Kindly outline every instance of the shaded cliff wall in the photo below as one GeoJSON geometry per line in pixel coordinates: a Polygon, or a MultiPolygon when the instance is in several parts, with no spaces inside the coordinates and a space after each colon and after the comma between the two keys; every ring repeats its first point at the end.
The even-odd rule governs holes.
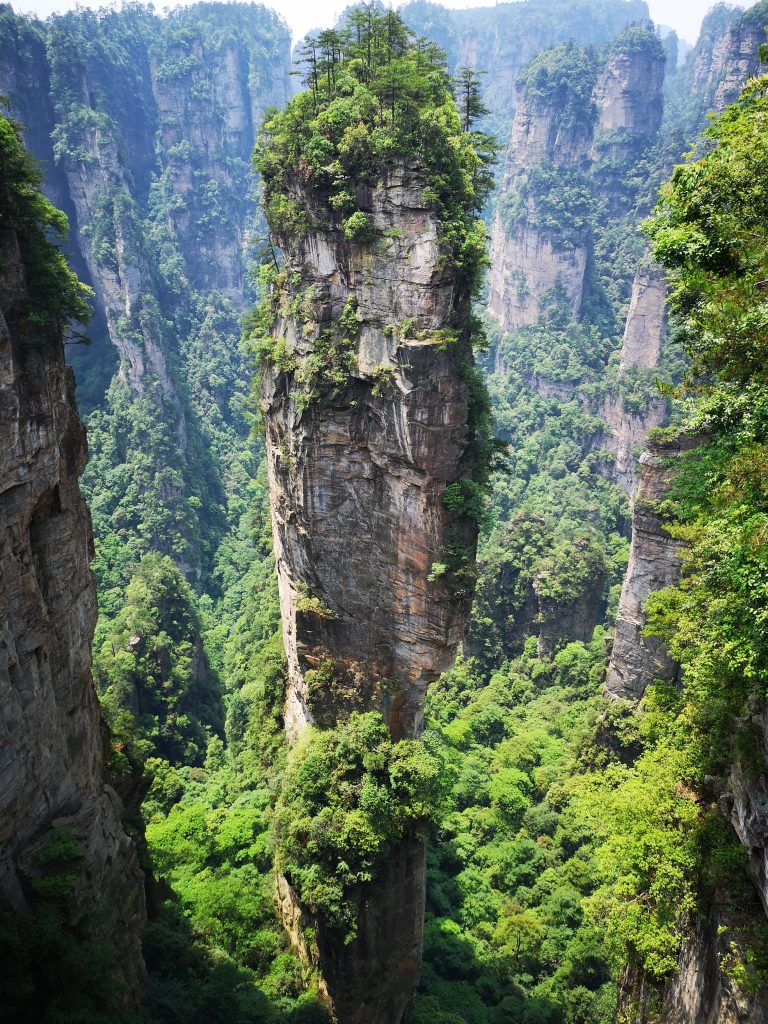
{"type": "MultiPolygon", "coordinates": [[[[287,345],[289,357],[263,371],[262,392],[273,525],[288,676],[284,723],[292,741],[311,723],[328,729],[354,711],[380,711],[395,739],[420,736],[426,688],[451,662],[468,623],[472,591],[453,570],[475,559],[476,520],[450,514],[442,500],[448,484],[472,473],[471,349],[467,334],[469,294],[445,253],[435,209],[422,197],[426,185],[418,167],[405,163],[390,169],[362,201],[380,237],[377,242],[349,242],[323,197],[297,185],[297,199],[311,217],[307,234],[276,234],[286,264],[274,305],[278,313],[272,332],[287,345]]],[[[359,896],[358,936],[348,944],[316,923],[318,964],[340,1022],[398,1024],[413,993],[419,972],[425,886],[424,841],[413,836],[388,853],[385,872],[359,896]]],[[[281,905],[291,932],[300,909],[283,883],[281,905]]]]}
{"type": "Polygon", "coordinates": [[[225,531],[233,464],[245,446],[249,426],[239,397],[247,393],[249,370],[238,348],[239,318],[250,297],[244,267],[256,234],[257,217],[249,159],[264,108],[284,102],[289,90],[289,32],[278,16],[257,5],[198,4],[161,18],[143,7],[101,12],[80,11],[31,24],[4,11],[0,23],[0,90],[10,96],[12,111],[30,125],[26,138],[34,154],[45,162],[47,191],[70,216],[75,265],[95,290],[94,344],[86,352],[71,351],[82,405],[102,412],[91,435],[94,468],[86,477],[86,487],[98,487],[100,501],[93,506],[97,537],[108,533],[120,519],[126,548],[106,570],[121,578],[124,566],[150,547],[171,555],[189,575],[210,574],[217,544],[225,531]]]}
{"type": "Polygon", "coordinates": [[[537,56],[529,67],[518,89],[515,119],[500,191],[501,197],[492,227],[488,310],[506,332],[534,323],[541,315],[543,298],[559,287],[573,315],[578,315],[582,302],[588,256],[588,237],[585,228],[565,233],[555,217],[547,217],[553,176],[563,186],[584,190],[597,110],[591,95],[597,75],[596,62],[574,47],[561,47],[537,56]]]}
{"type": "MultiPolygon", "coordinates": [[[[581,390],[579,380],[548,381],[544,374],[534,374],[529,382],[542,398],[579,396],[585,410],[605,424],[591,444],[606,455],[601,471],[631,496],[637,485],[637,455],[650,429],[665,422],[668,402],[657,396],[650,377],[660,361],[667,328],[662,277],[642,256],[644,244],[637,236],[637,226],[652,196],[638,197],[636,168],[648,159],[659,138],[663,112],[664,50],[651,31],[634,28],[613,42],[601,61],[590,61],[589,55],[577,49],[554,51],[547,64],[535,59],[520,79],[520,96],[492,237],[492,262],[489,280],[489,313],[506,333],[543,322],[554,301],[564,304],[573,320],[619,335],[618,300],[629,303],[616,363],[604,377],[604,387],[581,390]],[[620,232],[628,252],[615,252],[616,232],[620,232]],[[607,297],[605,281],[610,281],[611,299],[607,297]],[[560,203],[559,190],[568,198],[560,203]]],[[[495,353],[495,369],[503,371],[502,346],[495,353]]]]}
{"type": "Polygon", "coordinates": [[[619,981],[619,997],[615,1024],[762,1024],[768,1017],[768,994],[751,992],[723,967],[734,959],[735,950],[748,949],[754,922],[760,918],[761,907],[753,892],[718,892],[708,916],[691,923],[691,931],[680,953],[678,973],[665,985],[655,984],[644,974],[631,968],[626,969],[619,981]]]}
{"type": "Polygon", "coordinates": [[[667,495],[674,470],[674,459],[695,448],[701,439],[683,435],[672,440],[652,442],[641,458],[641,476],[633,511],[630,556],[618,610],[614,643],[605,683],[605,692],[608,697],[638,701],[654,680],[676,681],[679,668],[657,638],[642,636],[646,621],[644,610],[645,602],[651,593],[680,581],[682,543],[666,533],[662,504],[667,495]]]}
{"type": "Polygon", "coordinates": [[[145,916],[143,880],[133,844],[123,831],[121,801],[105,780],[102,727],[91,671],[91,643],[96,617],[95,585],[89,566],[93,553],[89,515],[77,484],[87,457],[85,434],[74,404],[72,372],[65,366],[61,338],[53,331],[42,340],[28,317],[25,269],[14,233],[5,229],[0,238],[3,271],[0,280],[0,430],[3,460],[0,466],[0,736],[0,894],[18,913],[27,909],[40,867],[39,856],[53,827],[67,827],[82,850],[73,896],[83,938],[104,939],[114,952],[114,973],[125,984],[129,1002],[136,1004],[145,980],[140,938],[145,916]]]}

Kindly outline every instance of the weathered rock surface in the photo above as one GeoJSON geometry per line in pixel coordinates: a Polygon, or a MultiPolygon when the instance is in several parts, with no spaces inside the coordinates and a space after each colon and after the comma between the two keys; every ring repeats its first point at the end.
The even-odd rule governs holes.
{"type": "Polygon", "coordinates": [[[597,133],[608,131],[619,131],[630,136],[653,136],[660,128],[663,111],[662,89],[664,78],[665,60],[663,56],[645,51],[617,49],[611,56],[595,87],[594,98],[598,111],[597,133]]]}
{"type": "MultiPolygon", "coordinates": [[[[508,331],[536,322],[541,312],[543,299],[556,287],[560,288],[573,314],[577,315],[581,307],[588,254],[586,245],[561,245],[556,231],[542,229],[536,222],[534,204],[530,198],[526,201],[527,213],[522,213],[512,225],[499,208],[492,226],[488,312],[508,331]]],[[[526,184],[529,171],[541,166],[584,172],[588,167],[594,124],[594,109],[582,109],[574,117],[573,102],[566,86],[558,90],[556,95],[543,97],[526,87],[518,88],[514,121],[501,190],[505,204],[526,184]]]]}
{"type": "Polygon", "coordinates": [[[84,852],[74,897],[78,910],[94,913],[89,927],[93,936],[107,940],[115,952],[115,970],[127,988],[130,1001],[136,1004],[145,978],[139,937],[145,918],[143,881],[133,844],[122,828],[120,799],[105,782],[101,717],[90,671],[91,643],[96,617],[95,587],[88,563],[93,556],[89,515],[77,486],[86,458],[85,435],[74,404],[72,375],[65,365],[60,337],[32,338],[26,317],[24,272],[14,233],[5,231],[0,238],[4,270],[0,282],[0,545],[0,895],[17,911],[25,910],[36,857],[52,826],[68,826],[84,852]]]}
{"type": "Polygon", "coordinates": [[[449,9],[433,4],[424,4],[417,1],[403,5],[401,12],[404,19],[416,32],[432,39],[445,49],[451,70],[467,65],[485,73],[484,88],[486,104],[494,113],[494,120],[505,128],[510,127],[515,112],[517,75],[521,69],[538,51],[561,42],[572,42],[580,46],[601,47],[631,25],[644,22],[649,16],[645,0],[611,0],[601,3],[599,16],[595,16],[595,10],[583,2],[542,4],[536,0],[517,0],[513,9],[502,3],[481,9],[449,9]]]}
{"type": "Polygon", "coordinates": [[[641,635],[646,623],[644,606],[649,594],[680,581],[682,542],[672,538],[664,529],[664,519],[658,508],[667,493],[672,474],[671,461],[698,445],[700,438],[682,435],[674,441],[650,444],[647,451],[641,458],[641,480],[634,506],[630,557],[619,605],[613,649],[605,684],[605,694],[611,698],[639,700],[648,686],[656,679],[671,681],[677,679],[678,667],[658,639],[641,635]]]}
{"type": "Polygon", "coordinates": [[[358,934],[352,945],[345,945],[340,935],[329,931],[302,909],[286,879],[278,875],[277,884],[279,911],[293,943],[304,960],[319,967],[322,994],[332,1006],[339,1022],[356,1021],[362,1024],[399,1024],[419,979],[422,954],[424,908],[426,896],[426,853],[424,841],[410,837],[389,856],[381,874],[359,895],[358,934]],[[304,932],[308,925],[314,930],[315,940],[310,946],[304,932]]]}
{"type": "Polygon", "coordinates": [[[609,210],[615,213],[621,210],[625,187],[623,179],[625,165],[634,160],[659,131],[663,113],[663,89],[665,74],[665,55],[658,50],[629,48],[615,50],[611,55],[595,86],[593,97],[598,113],[591,156],[600,169],[596,175],[599,194],[607,201],[609,210]]]}
{"type": "MultiPolygon", "coordinates": [[[[447,485],[473,472],[471,409],[467,372],[473,358],[465,330],[470,298],[451,263],[445,260],[436,213],[422,197],[423,181],[416,166],[392,168],[362,199],[382,238],[370,244],[348,242],[324,202],[307,190],[296,193],[314,223],[309,233],[276,237],[285,259],[285,282],[274,334],[286,341],[292,369],[265,369],[262,382],[273,527],[288,675],[285,721],[290,740],[311,723],[330,728],[353,711],[380,711],[395,739],[420,736],[426,688],[452,661],[466,630],[471,600],[470,589],[450,572],[431,572],[457,556],[474,560],[476,522],[451,516],[441,500],[447,485]],[[325,368],[347,366],[343,381],[308,398],[302,394],[302,380],[329,331],[337,336],[337,354],[325,354],[325,368]],[[355,326],[345,341],[339,339],[339,316],[355,308],[355,326]],[[458,331],[458,340],[444,341],[444,330],[458,331]]],[[[399,1024],[418,979],[424,894],[422,841],[408,838],[389,856],[385,874],[359,898],[359,936],[349,945],[319,929],[316,961],[323,973],[331,1002],[342,1024],[399,1024]]]]}
{"type": "Polygon", "coordinates": [[[620,980],[616,1024],[763,1024],[768,1018],[768,993],[753,993],[721,967],[733,958],[735,949],[740,951],[751,928],[761,920],[761,906],[754,896],[745,892],[733,893],[720,891],[715,894],[712,911],[708,915],[695,921],[680,953],[677,973],[665,984],[655,983],[641,971],[627,969],[620,980]]]}
{"type": "Polygon", "coordinates": [[[619,38],[613,45],[601,68],[594,68],[591,94],[583,95],[586,67],[580,66],[571,83],[565,74],[556,88],[544,92],[536,85],[519,87],[516,100],[516,111],[501,188],[502,198],[492,226],[488,313],[508,332],[536,322],[555,287],[575,318],[581,313],[591,255],[591,241],[583,232],[574,238],[552,223],[551,211],[542,219],[537,212],[537,201],[530,196],[522,201],[532,170],[559,170],[570,187],[588,188],[607,203],[611,214],[622,213],[627,189],[623,181],[628,166],[658,134],[663,110],[664,53],[650,42],[645,47],[619,38]],[[512,204],[522,208],[512,221],[506,212],[512,204]]]}
{"type": "Polygon", "coordinates": [[[699,39],[693,52],[686,78],[686,91],[695,101],[698,117],[701,122],[709,111],[721,111],[736,99],[748,78],[760,71],[759,46],[766,41],[765,27],[766,17],[762,4],[757,4],[743,12],[723,4],[716,7],[704,19],[699,39]]]}
{"type": "Polygon", "coordinates": [[[489,297],[488,312],[507,330],[513,330],[537,322],[542,310],[542,300],[556,288],[561,290],[573,314],[577,315],[581,309],[588,255],[586,248],[581,246],[563,250],[558,247],[556,239],[544,232],[523,223],[510,233],[504,227],[501,217],[498,213],[494,219],[491,236],[492,261],[489,276],[489,297]]]}

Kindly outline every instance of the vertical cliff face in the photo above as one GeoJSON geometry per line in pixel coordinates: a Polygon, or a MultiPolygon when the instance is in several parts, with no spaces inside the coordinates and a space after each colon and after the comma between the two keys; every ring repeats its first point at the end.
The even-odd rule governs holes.
{"type": "MultiPolygon", "coordinates": [[[[604,474],[621,486],[630,497],[636,494],[640,481],[640,472],[636,453],[644,447],[650,431],[664,424],[668,414],[668,401],[660,395],[653,395],[638,407],[633,401],[633,388],[623,388],[609,390],[594,410],[609,428],[600,440],[601,448],[611,453],[614,459],[604,465],[604,474]]],[[[633,371],[651,371],[659,365],[667,333],[666,288],[658,269],[641,265],[635,276],[619,357],[619,382],[629,378],[633,371]]]]}
{"type": "Polygon", "coordinates": [[[559,179],[578,186],[588,166],[596,112],[591,96],[596,70],[591,60],[581,61],[575,48],[564,46],[535,58],[518,86],[515,118],[501,189],[502,196],[492,227],[488,311],[507,332],[535,322],[541,314],[543,300],[556,288],[560,289],[574,317],[581,309],[588,256],[587,240],[582,231],[566,239],[556,223],[546,216],[545,206],[553,173],[559,179]],[[566,69],[561,80],[555,69],[561,65],[566,69]]]}
{"type": "Polygon", "coordinates": [[[624,132],[629,138],[636,139],[654,135],[660,127],[663,110],[662,89],[664,78],[665,56],[657,51],[624,47],[619,43],[600,76],[595,89],[594,97],[598,112],[596,135],[605,132],[624,132]]]}
{"type": "Polygon", "coordinates": [[[630,557],[619,605],[613,649],[605,684],[606,696],[638,701],[655,679],[674,681],[677,676],[677,666],[657,639],[643,636],[645,621],[644,605],[650,594],[679,581],[681,570],[681,542],[672,538],[664,529],[664,519],[659,507],[668,493],[675,458],[697,446],[698,438],[682,435],[674,441],[651,443],[641,459],[641,475],[638,492],[634,504],[630,557]]]}
{"type": "Polygon", "coordinates": [[[760,917],[761,909],[752,892],[718,892],[715,897],[713,909],[708,917],[693,923],[680,955],[678,971],[667,984],[654,984],[644,973],[628,968],[620,978],[616,1024],[758,1024],[768,1019],[768,997],[763,993],[751,991],[749,986],[740,984],[738,978],[722,968],[749,946],[749,931],[760,917]]]}
{"type": "Polygon", "coordinates": [[[143,882],[133,844],[122,829],[120,800],[105,782],[101,718],[91,675],[90,647],[96,618],[95,588],[89,565],[93,552],[89,516],[77,485],[86,459],[85,435],[74,404],[72,375],[65,365],[61,339],[55,331],[42,339],[30,321],[26,273],[15,234],[5,229],[0,238],[3,271],[0,280],[0,439],[4,455],[0,471],[0,690],[3,713],[0,723],[0,895],[18,913],[26,910],[40,869],[40,855],[53,827],[66,827],[81,849],[72,901],[82,919],[82,937],[105,940],[114,953],[114,972],[125,985],[130,1003],[136,1004],[145,979],[139,936],[145,919],[143,882]]]}
{"type": "Polygon", "coordinates": [[[160,135],[158,150],[162,187],[176,198],[169,215],[175,237],[191,242],[186,258],[189,285],[201,291],[218,290],[241,309],[245,298],[245,256],[248,245],[248,232],[256,215],[251,196],[250,155],[266,108],[283,104],[289,95],[286,53],[267,50],[257,57],[254,51],[259,41],[248,33],[246,20],[241,31],[218,47],[203,33],[190,42],[167,32],[151,53],[152,90],[157,107],[160,135]]]}
{"type": "MultiPolygon", "coordinates": [[[[763,927],[768,894],[765,847],[767,791],[765,777],[736,759],[726,779],[710,780],[720,794],[719,805],[747,850],[754,889],[746,878],[729,889],[718,887],[708,898],[708,912],[691,918],[675,972],[666,982],[656,981],[640,969],[627,967],[620,980],[616,1024],[758,1024],[768,1016],[768,995],[742,982],[728,966],[754,954],[749,951],[757,930],[763,927]]],[[[666,533],[661,505],[668,493],[676,459],[701,443],[701,438],[683,434],[673,440],[651,443],[641,459],[641,476],[633,514],[630,559],[619,605],[614,642],[604,688],[607,697],[637,703],[654,681],[680,682],[680,668],[657,638],[642,636],[646,621],[644,606],[650,594],[680,581],[683,544],[666,533]]],[[[751,725],[759,739],[761,757],[768,756],[765,745],[766,725],[762,709],[755,708],[751,725]]]]}
{"type": "MultiPolygon", "coordinates": [[[[285,258],[273,331],[287,353],[263,371],[262,390],[275,547],[288,672],[285,720],[289,738],[294,741],[309,723],[329,729],[355,711],[380,711],[394,739],[420,736],[426,687],[451,663],[467,625],[472,595],[459,570],[474,560],[476,521],[449,511],[445,489],[474,471],[470,349],[465,332],[469,296],[446,252],[434,206],[424,197],[426,181],[418,164],[406,160],[387,169],[376,186],[360,194],[378,239],[359,243],[348,240],[321,194],[297,186],[296,198],[309,213],[311,226],[305,234],[278,233],[276,239],[285,258]]],[[[385,871],[360,899],[357,938],[348,945],[319,925],[317,961],[340,1022],[398,1024],[418,979],[425,880],[423,840],[407,839],[388,855],[385,871]]],[[[283,885],[283,916],[292,919],[301,912],[283,885]]]]}
{"type": "MultiPolygon", "coordinates": [[[[302,299],[303,311],[278,318],[274,331],[290,347],[291,371],[270,368],[264,375],[263,390],[276,553],[289,675],[286,722],[292,737],[310,722],[328,726],[349,709],[381,710],[395,739],[420,735],[425,689],[451,662],[465,630],[470,601],[449,572],[432,572],[450,559],[448,529],[453,528],[470,561],[474,556],[475,530],[466,522],[454,522],[442,500],[447,485],[472,472],[469,384],[463,368],[472,362],[467,343],[446,336],[462,326],[468,300],[444,254],[435,213],[422,196],[426,184],[417,167],[406,162],[389,170],[368,197],[370,216],[383,240],[360,245],[346,240],[340,228],[314,228],[306,235],[276,237],[285,258],[284,308],[302,299]],[[342,375],[332,390],[307,399],[301,389],[322,351],[327,364],[318,371],[342,375]],[[336,691],[308,681],[307,673],[332,658],[336,691]],[[345,332],[335,351],[327,349],[329,332],[345,332]]],[[[303,202],[322,220],[316,197],[304,196],[303,202]]]]}
{"type": "Polygon", "coordinates": [[[615,44],[595,86],[594,100],[598,113],[591,156],[595,164],[595,177],[598,194],[606,201],[609,211],[615,215],[624,211],[627,201],[626,170],[640,155],[657,134],[661,125],[663,110],[663,91],[666,59],[661,47],[631,45],[633,39],[641,38],[631,31],[623,44],[620,40],[615,44]]]}
{"type": "Polygon", "coordinates": [[[759,48],[765,41],[766,10],[764,3],[757,3],[744,13],[720,4],[704,19],[699,39],[691,57],[685,76],[687,95],[693,98],[697,118],[702,121],[708,111],[721,111],[737,98],[746,80],[760,69],[759,48]]]}
{"type": "Polygon", "coordinates": [[[629,203],[625,180],[628,170],[658,133],[663,109],[664,51],[652,34],[642,29],[631,29],[612,44],[600,62],[588,52],[571,46],[559,46],[534,58],[519,76],[515,118],[501,190],[501,197],[493,225],[488,310],[504,331],[513,331],[537,321],[556,288],[576,319],[580,316],[588,282],[588,270],[594,259],[594,240],[587,224],[591,204],[604,199],[612,216],[620,215],[629,203]],[[567,210],[558,207],[557,190],[567,189],[567,210]]]}

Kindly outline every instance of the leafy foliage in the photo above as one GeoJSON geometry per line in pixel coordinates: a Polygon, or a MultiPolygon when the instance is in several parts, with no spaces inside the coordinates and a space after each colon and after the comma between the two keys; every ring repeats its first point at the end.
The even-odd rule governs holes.
{"type": "Polygon", "coordinates": [[[289,756],[281,793],[275,814],[276,867],[284,873],[304,905],[321,918],[325,924],[342,931],[349,942],[356,933],[355,905],[350,898],[357,888],[372,881],[392,847],[422,828],[439,794],[440,763],[419,741],[403,740],[394,744],[380,714],[351,714],[348,721],[331,730],[307,730],[289,756]]]}
{"type": "Polygon", "coordinates": [[[302,54],[303,80],[308,89],[294,98],[282,112],[273,112],[266,120],[255,162],[264,182],[264,200],[269,223],[277,238],[312,221],[313,211],[303,208],[292,186],[295,179],[312,184],[337,214],[344,216],[344,233],[353,241],[371,241],[367,215],[357,207],[357,189],[363,185],[374,186],[388,167],[405,159],[423,170],[428,195],[439,210],[443,239],[453,264],[472,288],[477,288],[485,261],[484,225],[474,216],[483,206],[492,184],[489,168],[495,156],[487,137],[470,130],[479,110],[475,89],[471,85],[463,124],[453,99],[444,57],[435,44],[414,37],[395,11],[381,12],[371,3],[351,10],[341,31],[328,31],[306,40],[302,54]]]}
{"type": "MultiPolygon", "coordinates": [[[[91,316],[87,301],[92,292],[77,279],[58,246],[67,240],[67,221],[65,215],[54,207],[41,191],[42,175],[25,149],[21,139],[21,127],[15,122],[0,113],[0,229],[15,234],[26,279],[29,311],[26,318],[30,337],[51,337],[51,327],[55,333],[61,333],[72,320],[84,322],[91,316]]],[[[12,271],[13,253],[6,244],[0,267],[5,272],[12,271]]]]}
{"type": "Polygon", "coordinates": [[[114,731],[127,745],[140,748],[144,755],[159,756],[175,764],[193,764],[202,762],[211,732],[221,732],[221,687],[209,664],[202,643],[202,625],[195,596],[177,566],[167,557],[154,552],[143,557],[126,590],[125,603],[114,620],[101,622],[95,644],[94,677],[114,731]]]}

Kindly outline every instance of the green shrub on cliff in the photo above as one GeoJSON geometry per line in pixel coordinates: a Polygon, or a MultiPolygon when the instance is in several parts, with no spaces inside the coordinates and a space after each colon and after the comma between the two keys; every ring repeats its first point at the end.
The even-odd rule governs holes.
{"type": "Polygon", "coordinates": [[[371,240],[366,213],[359,208],[358,188],[375,186],[388,171],[406,161],[423,175],[425,197],[436,205],[450,258],[471,288],[479,285],[486,259],[484,225],[475,215],[484,205],[492,184],[490,165],[494,159],[494,148],[485,136],[473,130],[471,110],[463,125],[453,97],[442,51],[424,39],[416,39],[397,14],[367,5],[352,10],[340,32],[325,32],[306,41],[301,60],[306,91],[295,97],[284,110],[268,114],[254,160],[264,182],[265,207],[271,228],[278,236],[287,230],[300,230],[322,213],[302,209],[295,183],[309,184],[342,221],[346,236],[358,242],[371,240]]]}
{"type": "MultiPolygon", "coordinates": [[[[67,239],[67,220],[64,214],[53,206],[41,191],[42,174],[24,148],[18,123],[0,114],[0,230],[15,232],[25,273],[30,312],[28,318],[29,326],[63,330],[71,320],[84,322],[91,316],[87,301],[92,291],[79,282],[57,245],[67,239]]],[[[0,269],[5,272],[11,269],[7,264],[10,253],[4,253],[0,259],[0,269]]]]}
{"type": "Polygon", "coordinates": [[[389,850],[397,843],[423,828],[440,795],[441,763],[421,742],[410,740],[393,742],[382,718],[378,713],[352,714],[348,721],[331,730],[308,730],[290,754],[273,823],[277,867],[287,877],[301,901],[327,925],[345,931],[348,942],[356,935],[355,903],[349,898],[354,889],[373,881],[389,850]]]}

